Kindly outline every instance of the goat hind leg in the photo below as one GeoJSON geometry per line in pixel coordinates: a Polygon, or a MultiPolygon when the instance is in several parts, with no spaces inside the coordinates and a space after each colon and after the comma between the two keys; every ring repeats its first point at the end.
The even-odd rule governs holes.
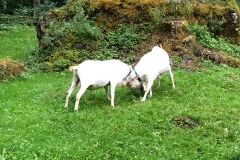
{"type": "Polygon", "coordinates": [[[152,88],[150,88],[149,92],[148,97],[152,97],[152,88]]]}
{"type": "Polygon", "coordinates": [[[111,83],[111,105],[114,109],[114,104],[115,92],[116,84],[111,83]]]}
{"type": "Polygon", "coordinates": [[[141,101],[145,101],[147,96],[150,91],[153,84],[153,80],[149,80],[147,84],[147,85],[144,96],[141,101]]]}
{"type": "Polygon", "coordinates": [[[75,77],[73,80],[71,85],[67,93],[65,105],[65,108],[68,108],[69,99],[73,91],[76,87],[79,81],[78,77],[75,77]]]}
{"type": "Polygon", "coordinates": [[[80,99],[88,87],[89,86],[85,86],[81,85],[81,87],[78,93],[77,93],[75,105],[74,110],[74,112],[77,112],[78,111],[78,107],[80,99]]]}
{"type": "Polygon", "coordinates": [[[158,76],[158,88],[160,88],[160,76],[158,76]]]}
{"type": "Polygon", "coordinates": [[[169,73],[172,83],[173,90],[174,88],[175,90],[175,85],[173,75],[171,70],[170,68],[169,73]]]}
{"type": "Polygon", "coordinates": [[[106,90],[107,97],[110,102],[111,99],[109,89],[109,85],[105,85],[107,86],[104,86],[105,92],[106,90]]]}

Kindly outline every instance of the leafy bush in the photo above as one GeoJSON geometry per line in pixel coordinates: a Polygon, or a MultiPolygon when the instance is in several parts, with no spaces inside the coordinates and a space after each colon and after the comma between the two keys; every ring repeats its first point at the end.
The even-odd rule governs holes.
{"type": "MultiPolygon", "coordinates": [[[[12,14],[16,12],[22,12],[29,11],[33,6],[33,1],[31,0],[0,0],[0,11],[7,14],[12,14]]],[[[65,4],[66,0],[43,0],[45,1],[41,1],[41,6],[38,8],[42,10],[42,9],[46,10],[50,5],[54,4],[54,6],[60,6],[64,4],[65,4]]]]}
{"type": "Polygon", "coordinates": [[[82,7],[78,7],[78,9],[76,9],[76,13],[74,17],[70,20],[66,22],[60,22],[56,20],[51,22],[46,32],[46,36],[44,38],[45,45],[50,48],[53,47],[63,46],[68,47],[72,47],[78,42],[90,41],[94,41],[98,39],[100,35],[100,33],[99,29],[91,24],[91,21],[88,20],[84,13],[84,11],[82,7]],[[69,46],[68,46],[70,43],[67,43],[71,41],[71,45],[69,46]]]}
{"type": "Polygon", "coordinates": [[[78,63],[86,59],[96,59],[100,60],[117,58],[128,62],[133,59],[132,52],[133,48],[142,40],[146,38],[134,27],[127,25],[120,25],[111,31],[106,33],[104,36],[101,32],[101,29],[93,25],[93,24],[84,13],[83,7],[79,7],[76,13],[72,19],[66,22],[63,22],[55,20],[50,23],[44,38],[44,43],[46,47],[39,55],[41,65],[40,65],[43,70],[47,70],[48,66],[50,71],[54,70],[59,72],[70,65],[78,63]]]}
{"type": "Polygon", "coordinates": [[[149,14],[151,18],[152,22],[153,20],[154,26],[160,26],[162,24],[164,16],[165,16],[164,10],[159,8],[150,8],[149,10],[149,14]]]}
{"type": "MultiPolygon", "coordinates": [[[[67,21],[60,21],[57,19],[53,20],[50,22],[43,40],[45,47],[43,50],[41,50],[38,56],[39,62],[44,64],[40,66],[45,66],[45,63],[44,62],[48,61],[48,64],[53,63],[50,65],[46,65],[47,66],[55,67],[57,71],[58,70],[62,70],[67,67],[73,63],[76,63],[85,58],[84,54],[78,54],[87,49],[94,50],[94,44],[99,40],[100,36],[100,32],[99,28],[95,27],[85,14],[82,6],[77,6],[73,18],[67,21]],[[71,56],[69,57],[69,52],[71,56]]],[[[49,69],[52,70],[52,68],[49,69]]]]}
{"type": "Polygon", "coordinates": [[[106,39],[108,41],[108,45],[116,48],[121,50],[128,49],[133,49],[138,42],[140,41],[141,37],[141,35],[137,33],[136,29],[132,27],[120,25],[115,31],[111,32],[108,33],[106,39]]]}
{"type": "Polygon", "coordinates": [[[224,52],[229,54],[230,55],[235,56],[240,58],[240,47],[237,45],[231,43],[227,40],[223,38],[219,38],[214,36],[213,34],[209,32],[207,27],[205,26],[201,26],[196,24],[188,27],[188,31],[192,34],[194,34],[199,42],[204,46],[211,49],[224,52]]]}
{"type": "Polygon", "coordinates": [[[140,30],[137,26],[124,25],[123,24],[118,26],[112,31],[107,33],[106,37],[105,37],[101,43],[99,48],[100,52],[96,51],[101,55],[102,53],[102,58],[107,59],[113,58],[117,58],[129,63],[133,61],[134,57],[134,49],[136,46],[138,44],[145,39],[146,39],[146,34],[145,36],[144,31],[140,30]]]}
{"type": "Polygon", "coordinates": [[[222,20],[218,19],[209,21],[207,25],[211,32],[217,35],[218,35],[222,32],[224,31],[224,24],[226,23],[226,19],[224,18],[220,19],[222,20]]]}
{"type": "Polygon", "coordinates": [[[166,3],[158,7],[150,8],[148,12],[150,16],[152,21],[158,25],[161,25],[162,21],[163,23],[163,18],[165,17],[180,18],[184,18],[189,17],[192,11],[191,8],[191,3],[187,0],[185,0],[180,3],[179,3],[172,1],[168,2],[170,3],[166,3]]]}

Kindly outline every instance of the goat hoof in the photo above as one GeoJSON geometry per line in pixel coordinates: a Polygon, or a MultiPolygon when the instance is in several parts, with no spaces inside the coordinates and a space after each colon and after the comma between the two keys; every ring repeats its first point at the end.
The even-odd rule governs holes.
{"type": "Polygon", "coordinates": [[[78,110],[74,110],[74,112],[78,112],[78,110]]]}
{"type": "Polygon", "coordinates": [[[142,99],[141,102],[145,102],[145,99],[142,99]]]}

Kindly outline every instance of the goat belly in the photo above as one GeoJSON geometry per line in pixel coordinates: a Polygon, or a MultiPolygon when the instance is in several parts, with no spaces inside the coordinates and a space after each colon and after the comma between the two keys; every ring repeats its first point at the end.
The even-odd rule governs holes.
{"type": "Polygon", "coordinates": [[[88,87],[89,90],[92,90],[100,88],[110,84],[110,82],[108,81],[96,81],[96,82],[88,87]]]}

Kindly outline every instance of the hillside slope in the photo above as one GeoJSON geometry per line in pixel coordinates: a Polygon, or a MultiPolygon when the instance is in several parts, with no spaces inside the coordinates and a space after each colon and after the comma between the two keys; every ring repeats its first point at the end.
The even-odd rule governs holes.
{"type": "Polygon", "coordinates": [[[238,55],[240,50],[239,46],[240,42],[239,23],[239,7],[235,0],[210,2],[196,1],[184,1],[176,2],[160,0],[161,1],[145,0],[108,1],[104,0],[93,1],[71,0],[65,6],[51,11],[44,16],[37,26],[40,50],[39,49],[38,61],[40,64],[40,68],[47,70],[55,70],[60,71],[73,64],[79,63],[85,59],[106,59],[117,58],[129,63],[133,63],[160,41],[163,43],[163,46],[175,60],[177,66],[180,58],[185,63],[179,65],[189,65],[198,66],[197,61],[198,56],[209,58],[218,63],[225,63],[234,67],[239,67],[240,63],[238,55]],[[189,27],[196,23],[201,26],[208,26],[203,30],[210,33],[206,40],[208,44],[213,42],[208,39],[213,38],[224,37],[225,50],[217,50],[209,45],[200,45],[198,35],[190,36],[190,35],[198,32],[190,32],[189,27]],[[233,51],[228,49],[230,44],[235,44],[233,51]],[[218,52],[205,50],[204,47],[208,47],[218,52]],[[225,54],[226,50],[231,54],[225,54]]]}

